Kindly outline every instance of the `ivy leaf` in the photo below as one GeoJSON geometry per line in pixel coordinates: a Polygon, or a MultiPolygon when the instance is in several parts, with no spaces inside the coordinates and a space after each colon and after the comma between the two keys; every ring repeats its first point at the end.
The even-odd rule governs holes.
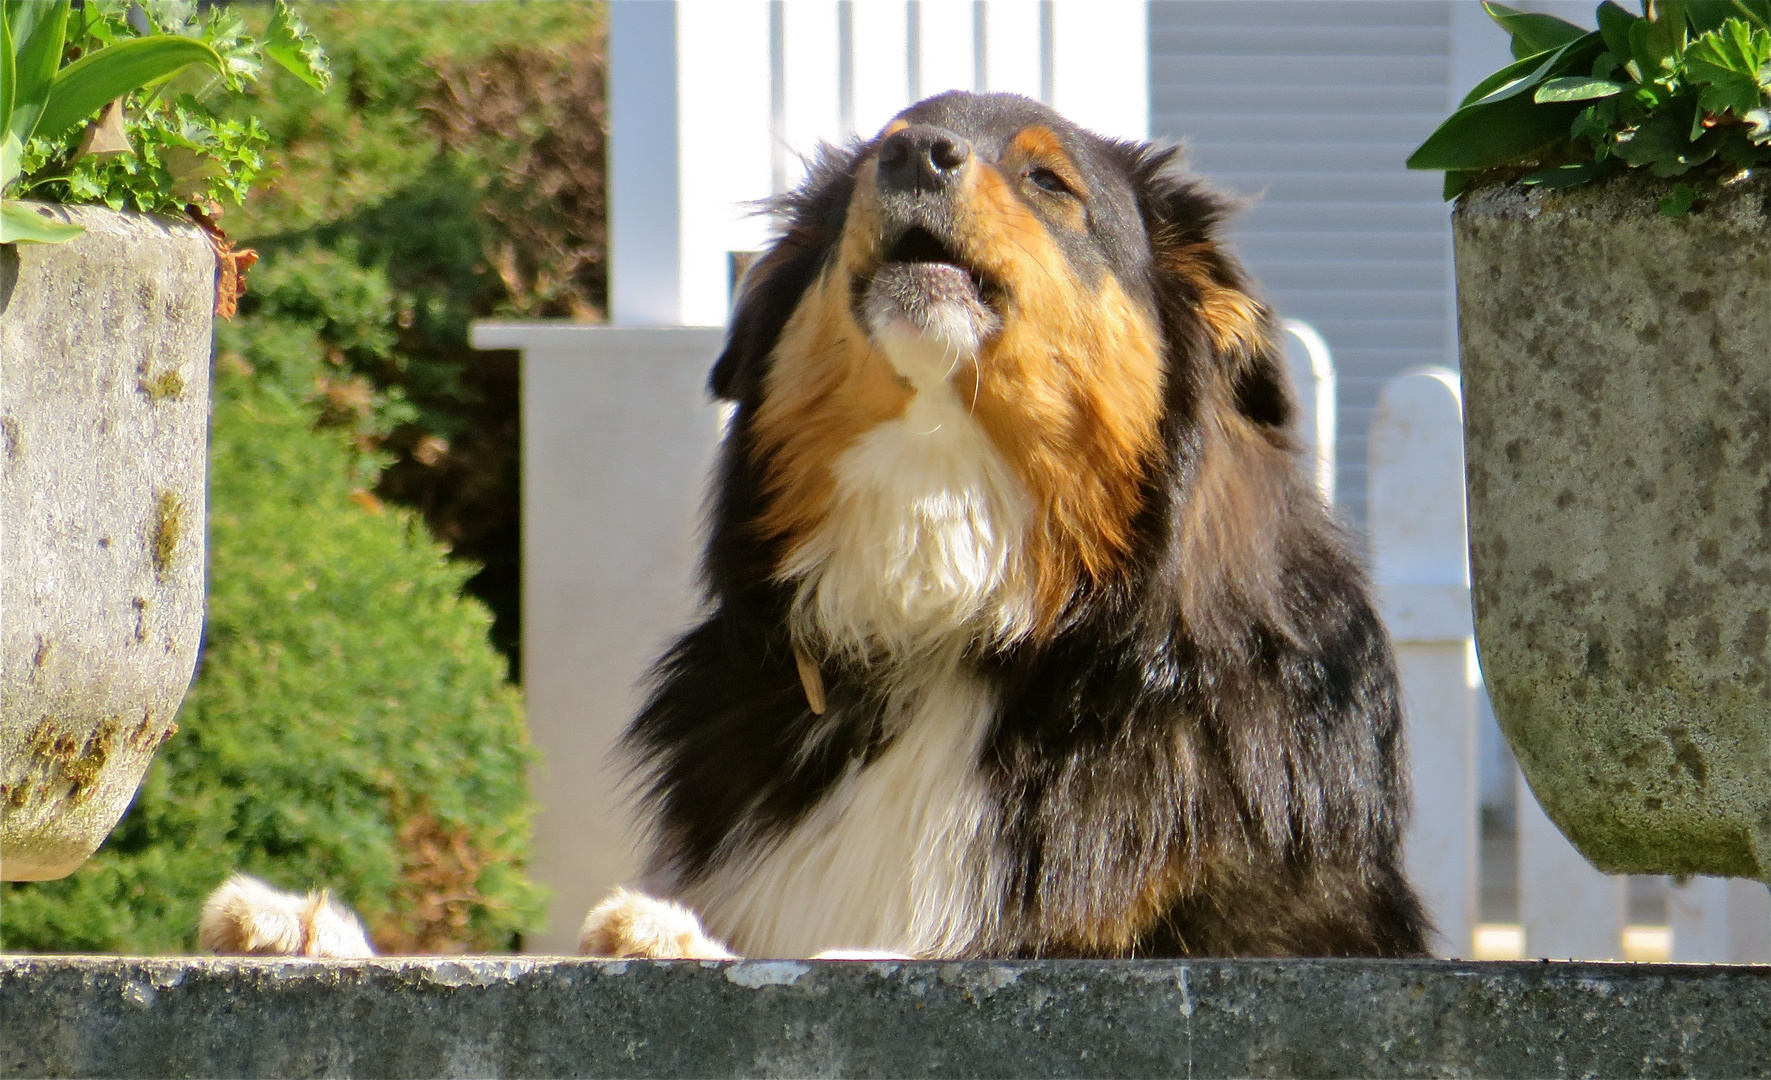
{"type": "Polygon", "coordinates": [[[1546,81],[1538,87],[1534,95],[1534,100],[1539,103],[1552,102],[1581,101],[1611,97],[1628,88],[1623,84],[1600,78],[1578,77],[1561,77],[1546,81]]]}
{"type": "Polygon", "coordinates": [[[275,11],[266,32],[264,53],[305,83],[318,90],[325,90],[331,81],[330,68],[320,44],[283,0],[276,0],[275,11]]]}

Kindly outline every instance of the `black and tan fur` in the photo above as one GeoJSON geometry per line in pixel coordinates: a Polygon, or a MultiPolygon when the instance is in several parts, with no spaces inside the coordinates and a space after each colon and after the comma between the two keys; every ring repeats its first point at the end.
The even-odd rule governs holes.
{"type": "Polygon", "coordinates": [[[999,327],[950,382],[1031,496],[1033,513],[1014,572],[1026,576],[1032,616],[1022,633],[963,642],[957,663],[993,689],[996,707],[973,767],[999,809],[994,908],[956,952],[972,956],[1409,955],[1423,951],[1424,916],[1398,865],[1405,796],[1399,770],[1400,715],[1391,653],[1357,565],[1294,460],[1291,402],[1272,317],[1216,238],[1225,203],[1173,168],[1171,151],[1101,139],[1018,96],[950,93],[915,106],[872,142],[823,155],[800,190],[780,204],[784,234],[749,277],[711,387],[737,409],[718,469],[705,567],[710,615],[660,662],[654,694],[628,737],[644,766],[657,826],[652,878],[672,895],[791,833],[846,775],[889,747],[888,695],[908,677],[894,658],[828,644],[813,658],[836,725],[811,711],[795,657],[819,646],[794,630],[795,585],[781,576],[789,552],[830,512],[833,462],[867,430],[902,411],[911,394],[870,337],[861,298],[906,229],[922,230],[972,274],[999,327]],[[880,154],[893,135],[933,129],[970,144],[971,160],[948,190],[882,196],[880,154]]]}

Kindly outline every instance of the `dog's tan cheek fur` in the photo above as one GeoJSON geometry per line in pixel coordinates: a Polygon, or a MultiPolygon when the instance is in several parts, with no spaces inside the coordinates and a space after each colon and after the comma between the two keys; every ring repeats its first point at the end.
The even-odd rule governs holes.
{"type": "Polygon", "coordinates": [[[964,245],[982,271],[1006,284],[1009,307],[1003,329],[956,388],[962,399],[974,398],[976,416],[1026,484],[1039,509],[1029,552],[1043,631],[1052,629],[1083,575],[1098,582],[1116,575],[1128,554],[1143,481],[1156,448],[1163,379],[1161,340],[1152,318],[1109,273],[1090,289],[1069,268],[1068,260],[1039,219],[1021,203],[1000,171],[984,166],[972,170],[967,194],[970,210],[964,245]]]}
{"type": "Polygon", "coordinates": [[[878,230],[872,223],[871,184],[858,186],[837,263],[824,271],[804,295],[775,347],[753,429],[754,451],[764,463],[767,507],[758,524],[765,536],[779,541],[782,559],[818,529],[828,515],[834,486],[832,465],[866,430],[902,414],[913,393],[900,382],[886,357],[870,343],[849,312],[850,268],[870,258],[878,230]]]}

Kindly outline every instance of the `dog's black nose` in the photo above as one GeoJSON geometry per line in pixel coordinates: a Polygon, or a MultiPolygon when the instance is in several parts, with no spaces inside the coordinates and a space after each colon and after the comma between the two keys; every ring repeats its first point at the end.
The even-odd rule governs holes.
{"type": "Polygon", "coordinates": [[[887,191],[939,191],[957,178],[972,155],[972,146],[967,140],[951,131],[931,125],[913,125],[892,134],[883,141],[878,152],[878,171],[880,187],[887,191]]]}

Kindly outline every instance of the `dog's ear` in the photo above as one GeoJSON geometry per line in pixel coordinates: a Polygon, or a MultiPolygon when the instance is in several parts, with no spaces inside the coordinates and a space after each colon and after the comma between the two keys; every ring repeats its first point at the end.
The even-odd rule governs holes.
{"type": "Polygon", "coordinates": [[[740,288],[726,345],[711,373],[709,387],[717,398],[738,402],[754,400],[769,355],[798,302],[837,247],[854,184],[854,168],[868,147],[856,142],[839,148],[824,143],[807,163],[807,178],[796,190],[765,203],[764,210],[775,216],[782,226],[782,235],[746,274],[740,288]]]}
{"type": "Polygon", "coordinates": [[[1132,169],[1150,244],[1158,307],[1173,344],[1197,342],[1210,353],[1212,367],[1233,393],[1238,411],[1279,439],[1296,414],[1276,320],[1268,306],[1256,297],[1241,265],[1216,240],[1220,225],[1234,207],[1229,200],[1175,169],[1174,149],[1147,149],[1132,169]]]}

